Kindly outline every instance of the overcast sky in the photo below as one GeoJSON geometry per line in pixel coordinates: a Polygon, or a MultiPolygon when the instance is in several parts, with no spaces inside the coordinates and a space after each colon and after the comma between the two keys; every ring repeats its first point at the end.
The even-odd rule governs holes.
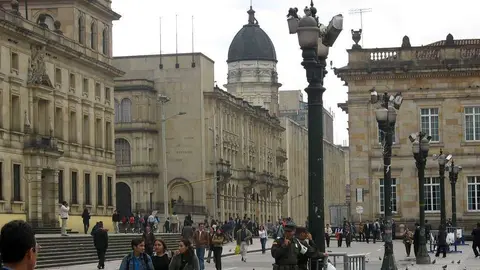
{"type": "MultiPolygon", "coordinates": [[[[162,53],[175,53],[175,14],[178,14],[178,52],[192,52],[192,14],[194,17],[195,51],[203,53],[215,61],[215,79],[220,86],[226,83],[227,73],[226,60],[229,46],[236,33],[247,23],[250,0],[189,0],[177,1],[155,0],[113,0],[112,8],[123,17],[113,25],[113,51],[115,56],[147,54],[159,54],[160,17],[162,17],[162,53]]],[[[333,61],[333,67],[346,66],[348,57],[346,50],[353,45],[349,29],[360,29],[360,15],[349,15],[350,9],[372,8],[372,12],[363,14],[364,48],[387,47],[399,47],[404,35],[409,35],[412,46],[425,45],[445,38],[451,32],[455,39],[477,38],[480,27],[479,12],[480,2],[476,0],[458,0],[454,1],[438,0],[314,0],[322,22],[327,25],[332,16],[340,13],[344,15],[344,31],[330,51],[329,60],[333,61]]],[[[253,7],[260,25],[272,39],[277,52],[279,80],[283,85],[281,90],[305,89],[306,85],[305,73],[301,65],[301,54],[296,36],[289,35],[286,20],[286,15],[289,7],[298,7],[301,11],[311,0],[253,0],[253,7]]],[[[327,90],[324,96],[324,107],[333,111],[335,116],[335,143],[340,144],[348,140],[347,124],[348,116],[337,108],[337,103],[347,100],[347,89],[331,70],[324,82],[327,90]]]]}

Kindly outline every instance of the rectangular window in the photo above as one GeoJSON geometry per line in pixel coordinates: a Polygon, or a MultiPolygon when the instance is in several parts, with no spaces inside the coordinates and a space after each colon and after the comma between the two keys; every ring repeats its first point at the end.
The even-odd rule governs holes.
{"type": "MultiPolygon", "coordinates": [[[[397,212],[397,182],[395,178],[392,178],[392,212],[395,213],[397,212]]],[[[380,179],[379,191],[380,203],[380,213],[384,213],[385,209],[384,187],[384,180],[382,179],[380,179]]]]}
{"type": "Polygon", "coordinates": [[[63,137],[63,108],[59,107],[56,107],[55,110],[54,120],[54,124],[55,130],[54,129],[55,135],[55,137],[61,140],[65,139],[63,137]]]}
{"type": "Polygon", "coordinates": [[[70,72],[69,79],[69,85],[71,90],[75,90],[76,86],[76,81],[75,74],[71,73],[70,72]]]}
{"type": "Polygon", "coordinates": [[[480,176],[471,176],[467,177],[467,179],[468,184],[467,185],[467,190],[468,194],[467,195],[467,199],[468,211],[480,211],[480,176]]]}
{"type": "Polygon", "coordinates": [[[10,114],[11,120],[11,127],[13,131],[21,132],[21,121],[20,121],[22,116],[21,113],[21,109],[20,96],[15,95],[11,95],[11,110],[10,114]]]}
{"type": "Polygon", "coordinates": [[[62,82],[62,72],[61,68],[55,68],[55,82],[56,84],[61,86],[62,82]]]}
{"type": "Polygon", "coordinates": [[[3,174],[3,162],[0,162],[0,200],[4,200],[3,191],[3,182],[4,184],[3,177],[4,177],[3,174]]]}
{"type": "Polygon", "coordinates": [[[97,175],[97,206],[102,206],[103,204],[103,176],[101,175],[97,175]]]}
{"type": "Polygon", "coordinates": [[[88,78],[84,78],[83,81],[83,95],[87,97],[88,97],[89,89],[89,82],[88,78]]]}
{"type": "Polygon", "coordinates": [[[421,131],[432,137],[431,142],[438,142],[440,141],[439,134],[439,109],[437,108],[422,108],[420,112],[421,116],[420,122],[421,124],[421,131]]]}
{"type": "Polygon", "coordinates": [[[87,205],[91,205],[91,190],[90,175],[89,173],[85,173],[84,176],[84,194],[85,204],[87,205]]]}
{"type": "Polygon", "coordinates": [[[101,84],[99,83],[95,83],[95,97],[98,99],[100,99],[101,95],[101,84]]]}
{"type": "Polygon", "coordinates": [[[70,112],[69,121],[69,142],[74,143],[78,143],[77,138],[77,121],[76,112],[72,111],[70,112]]]}
{"type": "Polygon", "coordinates": [[[59,170],[58,177],[58,199],[59,203],[61,203],[65,200],[64,195],[64,172],[63,170],[59,170]]]}
{"type": "MultiPolygon", "coordinates": [[[[108,178],[107,176],[107,205],[109,206],[113,206],[113,178],[109,176],[108,178]]],[[[153,209],[152,207],[151,209],[153,209]]]]}
{"type": "Polygon", "coordinates": [[[102,119],[98,118],[95,121],[95,147],[98,148],[102,148],[102,142],[103,138],[102,131],[102,119]]]}
{"type": "Polygon", "coordinates": [[[106,101],[110,101],[111,99],[111,89],[109,87],[105,87],[105,99],[106,101]]]}
{"type": "Polygon", "coordinates": [[[21,165],[19,164],[13,164],[13,201],[21,201],[21,165]]]}
{"type": "Polygon", "coordinates": [[[464,109],[465,121],[465,140],[468,141],[480,141],[480,107],[467,107],[464,109]]]}
{"type": "MultiPolygon", "coordinates": [[[[377,127],[378,131],[378,142],[383,145],[384,143],[384,134],[385,136],[384,132],[377,127]]],[[[393,131],[393,134],[392,141],[394,145],[396,142],[396,126],[393,131]]]]}
{"type": "Polygon", "coordinates": [[[112,136],[113,131],[112,130],[112,126],[110,122],[106,122],[105,125],[105,149],[108,150],[112,150],[112,146],[113,141],[112,136]]]}
{"type": "Polygon", "coordinates": [[[12,73],[16,73],[18,76],[19,70],[19,55],[17,53],[13,52],[11,54],[11,71],[12,73]]]}
{"type": "Polygon", "coordinates": [[[426,177],[425,180],[425,211],[428,212],[439,212],[440,210],[440,203],[441,205],[440,196],[440,178],[438,177],[432,177],[430,178],[426,177]]]}
{"type": "Polygon", "coordinates": [[[78,182],[77,184],[78,177],[77,179],[78,173],[74,171],[75,172],[71,172],[71,204],[78,204],[78,182]]]}
{"type": "Polygon", "coordinates": [[[83,131],[82,133],[83,145],[90,145],[90,126],[89,117],[88,115],[84,115],[83,118],[83,131]]]}

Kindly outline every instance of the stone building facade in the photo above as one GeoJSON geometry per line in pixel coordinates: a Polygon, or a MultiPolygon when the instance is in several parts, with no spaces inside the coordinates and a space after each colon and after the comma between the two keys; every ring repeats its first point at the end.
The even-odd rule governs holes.
{"type": "MultiPolygon", "coordinates": [[[[304,101],[303,94],[302,90],[283,90],[279,92],[279,113],[280,117],[288,117],[303,126],[308,128],[308,103],[304,101]]],[[[333,112],[323,108],[323,135],[325,140],[332,143],[334,142],[334,117],[333,112]]]]}
{"type": "MultiPolygon", "coordinates": [[[[116,57],[113,64],[118,68],[125,71],[126,75],[116,81],[115,95],[118,102],[126,98],[132,99],[131,108],[143,108],[145,116],[150,101],[153,109],[154,96],[147,96],[147,92],[166,96],[171,100],[164,105],[165,114],[169,116],[181,112],[185,113],[166,122],[168,201],[176,200],[176,206],[173,210],[181,214],[193,213],[198,219],[213,215],[222,220],[230,217],[243,216],[254,217],[263,222],[281,216],[282,200],[288,189],[288,181],[283,173],[283,164],[287,158],[285,152],[281,147],[281,134],[283,130],[278,119],[272,116],[259,106],[253,106],[242,99],[234,96],[214,85],[213,61],[201,53],[191,54],[116,57]],[[140,81],[149,85],[147,90],[141,90],[140,81]],[[120,90],[128,83],[132,90],[126,91],[120,90]],[[217,202],[214,201],[215,187],[217,188],[217,202]],[[134,99],[134,95],[143,95],[143,98],[134,99]]],[[[148,153],[144,150],[152,147],[152,155],[158,157],[162,150],[154,135],[147,141],[145,133],[136,135],[126,129],[125,133],[117,132],[116,138],[130,140],[132,136],[141,137],[138,144],[130,144],[131,165],[126,164],[117,170],[118,182],[126,184],[129,188],[121,198],[131,198],[132,204],[137,203],[147,205],[150,199],[154,202],[153,207],[163,213],[163,178],[158,185],[154,170],[143,165],[148,163],[148,153]],[[154,190],[152,196],[143,196],[145,190],[154,190]],[[131,172],[128,177],[121,177],[122,170],[131,172]],[[144,169],[132,171],[137,166],[144,169]]],[[[158,122],[153,114],[149,119],[158,122]]]]}
{"type": "MultiPolygon", "coordinates": [[[[395,129],[392,161],[393,195],[393,204],[394,218],[403,223],[418,220],[419,210],[418,184],[425,184],[425,207],[427,219],[436,224],[440,217],[440,184],[438,163],[429,157],[425,173],[425,183],[419,183],[411,144],[408,138],[409,134],[420,131],[425,132],[432,137],[429,155],[438,154],[442,148],[445,153],[452,154],[456,165],[462,166],[463,170],[460,174],[456,185],[458,225],[469,228],[478,221],[478,213],[480,209],[480,172],[478,168],[480,152],[480,88],[480,40],[455,40],[451,34],[445,40],[419,47],[411,46],[406,36],[401,47],[373,49],[362,49],[358,47],[348,51],[349,61],[347,66],[335,70],[336,74],[348,84],[348,102],[338,105],[349,114],[350,172],[352,196],[351,207],[364,206],[364,220],[376,218],[382,215],[384,206],[383,199],[383,172],[382,149],[373,106],[369,104],[369,90],[374,88],[379,92],[402,92],[404,99],[398,115],[395,129]]],[[[447,217],[451,217],[451,191],[447,172],[446,185],[446,201],[447,217]]]]}
{"type": "Polygon", "coordinates": [[[71,206],[70,227],[76,230],[84,228],[79,216],[85,207],[92,212],[92,221],[104,219],[112,213],[115,203],[115,161],[113,139],[114,135],[113,78],[124,74],[111,65],[111,38],[112,21],[121,17],[110,9],[110,2],[98,1],[91,3],[76,0],[66,4],[57,4],[50,2],[35,1],[28,6],[29,18],[25,20],[25,8],[14,3],[9,10],[0,9],[0,129],[0,224],[13,219],[26,219],[37,227],[58,225],[59,202],[66,200],[71,206]]]}

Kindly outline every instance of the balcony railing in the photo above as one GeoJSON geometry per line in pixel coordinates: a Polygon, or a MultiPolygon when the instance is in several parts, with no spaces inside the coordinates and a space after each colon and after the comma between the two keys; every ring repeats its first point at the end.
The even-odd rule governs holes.
{"type": "Polygon", "coordinates": [[[32,135],[31,137],[27,138],[24,142],[24,147],[25,149],[42,150],[53,152],[62,153],[63,151],[59,149],[56,138],[47,136],[37,135],[32,135]]]}
{"type": "MultiPolygon", "coordinates": [[[[202,206],[200,202],[197,203],[193,202],[176,202],[172,208],[170,201],[169,203],[169,213],[171,214],[174,212],[178,214],[188,214],[203,215],[207,214],[207,210],[205,206],[202,206]]],[[[136,203],[135,206],[134,212],[147,213],[152,211],[156,211],[160,214],[164,214],[164,202],[147,202],[143,203],[136,203]]]]}
{"type": "Polygon", "coordinates": [[[156,164],[147,164],[121,165],[117,164],[116,171],[117,175],[141,174],[144,174],[155,175],[159,173],[158,165],[156,164]]]}
{"type": "Polygon", "coordinates": [[[115,123],[115,131],[118,132],[142,131],[146,131],[155,132],[155,133],[159,132],[159,128],[157,124],[154,122],[142,121],[138,121],[140,122],[119,122],[115,123]]]}

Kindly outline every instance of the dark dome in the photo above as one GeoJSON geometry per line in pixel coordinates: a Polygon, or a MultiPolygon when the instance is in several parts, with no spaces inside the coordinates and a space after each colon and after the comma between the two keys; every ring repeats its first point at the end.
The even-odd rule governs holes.
{"type": "Polygon", "coordinates": [[[250,6],[248,24],[244,25],[235,36],[230,45],[228,55],[227,63],[246,60],[260,60],[273,61],[277,62],[276,53],[273,43],[269,37],[260,27],[254,16],[255,12],[250,6]]]}

